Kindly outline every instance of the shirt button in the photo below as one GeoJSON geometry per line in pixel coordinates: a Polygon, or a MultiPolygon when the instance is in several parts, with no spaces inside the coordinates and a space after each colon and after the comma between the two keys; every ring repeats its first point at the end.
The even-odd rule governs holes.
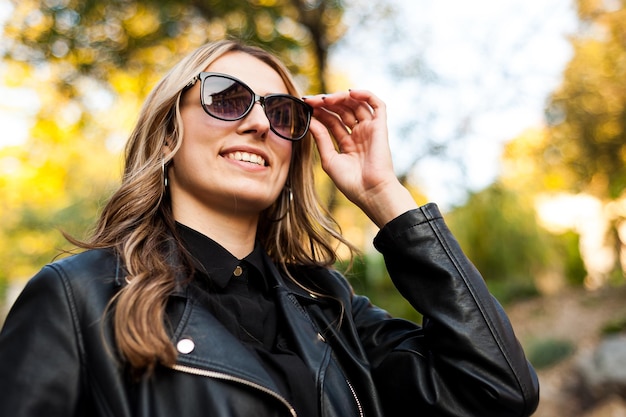
{"type": "Polygon", "coordinates": [[[238,277],[242,275],[243,271],[242,267],[238,265],[235,269],[233,273],[234,276],[238,277]]]}
{"type": "Polygon", "coordinates": [[[183,354],[187,354],[192,352],[193,351],[195,347],[195,343],[190,339],[183,339],[179,340],[176,346],[178,351],[179,352],[183,354]]]}

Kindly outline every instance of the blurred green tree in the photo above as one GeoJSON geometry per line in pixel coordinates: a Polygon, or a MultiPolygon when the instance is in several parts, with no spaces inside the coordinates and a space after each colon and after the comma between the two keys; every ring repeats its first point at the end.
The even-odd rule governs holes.
{"type": "MultiPolygon", "coordinates": [[[[507,190],[520,205],[520,214],[532,223],[528,231],[531,236],[535,234],[541,242],[538,247],[530,247],[530,253],[525,252],[524,256],[534,257],[533,252],[539,249],[543,254],[540,258],[529,260],[529,265],[534,265],[534,274],[533,279],[541,292],[552,292],[560,290],[564,284],[582,285],[587,274],[579,249],[579,237],[573,225],[567,230],[552,227],[546,230],[543,225],[537,225],[539,211],[538,197],[562,192],[570,180],[568,171],[563,169],[559,170],[544,171],[541,156],[550,139],[547,128],[538,126],[525,131],[506,145],[502,154],[501,171],[498,186],[507,190]]],[[[530,245],[535,245],[533,238],[526,241],[530,245]]],[[[518,256],[515,252],[508,256],[518,256]]]]}
{"type": "Polygon", "coordinates": [[[535,278],[549,268],[555,267],[556,255],[550,235],[537,224],[531,200],[496,182],[482,191],[470,194],[466,204],[451,211],[447,216],[449,226],[457,238],[464,251],[484,276],[490,289],[501,302],[507,302],[517,299],[538,295],[535,278]]]}
{"type": "Polygon", "coordinates": [[[71,94],[75,89],[74,83],[83,75],[107,82],[119,71],[144,78],[149,89],[155,76],[165,71],[182,55],[204,42],[234,36],[276,51],[293,71],[306,77],[306,91],[325,91],[323,72],[326,68],[328,48],[342,36],[344,29],[341,23],[343,12],[343,2],[339,0],[314,1],[308,0],[179,0],[112,0],[105,2],[90,0],[13,0],[13,14],[6,24],[4,35],[9,41],[5,56],[14,60],[34,64],[56,65],[63,68],[57,82],[71,94]]]}
{"type": "Polygon", "coordinates": [[[559,190],[574,193],[584,193],[595,197],[605,206],[605,216],[612,229],[606,236],[606,245],[614,248],[616,262],[613,273],[599,280],[622,282],[626,265],[624,234],[626,230],[626,25],[626,0],[605,1],[595,0],[576,0],[579,21],[579,31],[571,39],[574,55],[565,70],[562,84],[550,97],[546,111],[547,126],[541,146],[536,147],[532,156],[538,166],[538,181],[548,186],[547,191],[559,190]]]}
{"type": "Polygon", "coordinates": [[[615,199],[623,194],[626,184],[626,1],[577,0],[581,29],[571,40],[575,54],[566,68],[562,85],[551,97],[547,111],[549,141],[542,150],[539,159],[546,173],[563,172],[559,177],[568,179],[562,186],[574,192],[586,192],[604,200],[615,199]]]}

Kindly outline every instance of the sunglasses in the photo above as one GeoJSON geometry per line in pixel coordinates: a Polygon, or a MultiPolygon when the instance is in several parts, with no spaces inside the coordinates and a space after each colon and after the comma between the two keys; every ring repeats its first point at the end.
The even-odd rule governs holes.
{"type": "Polygon", "coordinates": [[[252,109],[255,103],[259,102],[263,108],[270,125],[270,129],[276,134],[282,138],[293,141],[301,140],[308,131],[313,110],[311,106],[298,98],[287,94],[271,94],[264,96],[259,96],[247,85],[241,81],[231,76],[225,74],[208,72],[202,72],[187,84],[184,90],[191,88],[199,79],[201,83],[201,103],[204,110],[208,115],[224,121],[235,121],[244,118],[252,109]]]}

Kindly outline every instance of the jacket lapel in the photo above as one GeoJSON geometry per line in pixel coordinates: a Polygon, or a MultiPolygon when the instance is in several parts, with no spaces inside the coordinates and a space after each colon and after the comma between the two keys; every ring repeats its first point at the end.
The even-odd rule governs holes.
{"type": "Polygon", "coordinates": [[[266,257],[265,262],[268,273],[272,275],[273,279],[277,282],[276,294],[278,307],[286,323],[285,330],[287,330],[297,352],[308,367],[313,371],[318,379],[321,371],[330,358],[330,349],[321,333],[302,305],[299,299],[310,303],[315,303],[319,302],[303,289],[299,291],[291,289],[285,285],[283,278],[276,267],[273,262],[266,257]]]}
{"type": "MultiPolygon", "coordinates": [[[[266,387],[273,391],[278,392],[278,388],[272,379],[252,353],[215,318],[208,310],[199,305],[194,301],[195,297],[189,296],[186,300],[185,310],[173,336],[173,341],[179,352],[177,364],[187,367],[220,373],[249,381],[266,387]]],[[[190,287],[188,291],[194,291],[190,287]]]]}

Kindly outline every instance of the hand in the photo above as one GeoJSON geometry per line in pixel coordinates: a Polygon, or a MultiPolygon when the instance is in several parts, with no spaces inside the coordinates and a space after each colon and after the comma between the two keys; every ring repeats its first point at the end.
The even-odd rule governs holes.
{"type": "Polygon", "coordinates": [[[380,227],[404,212],[417,206],[410,194],[399,182],[394,172],[391,154],[388,142],[386,106],[379,98],[367,91],[360,90],[308,97],[305,101],[314,107],[314,118],[311,124],[311,129],[320,153],[322,167],[343,194],[358,206],[380,227]]]}

